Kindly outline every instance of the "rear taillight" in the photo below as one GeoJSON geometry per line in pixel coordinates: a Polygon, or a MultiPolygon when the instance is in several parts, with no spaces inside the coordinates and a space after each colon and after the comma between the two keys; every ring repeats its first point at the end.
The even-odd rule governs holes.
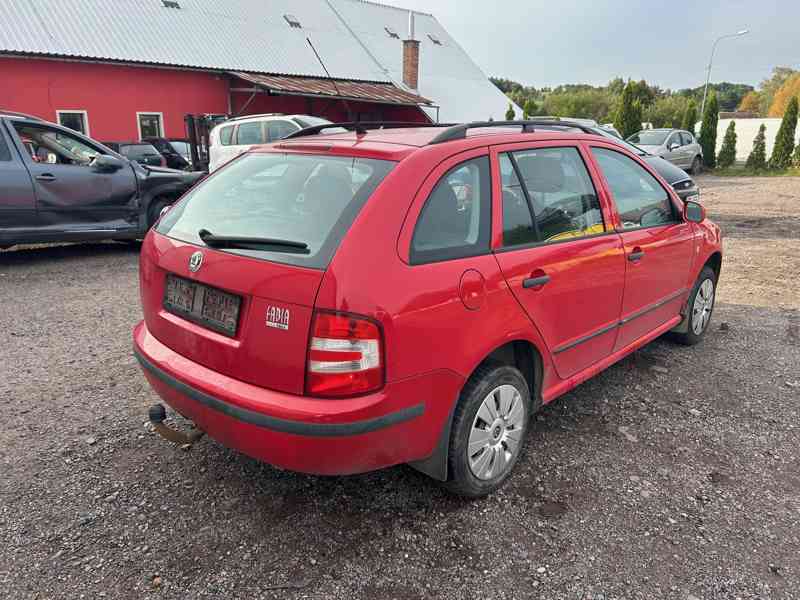
{"type": "Polygon", "coordinates": [[[332,397],[344,397],[368,393],[380,389],[383,385],[384,373],[383,347],[381,331],[377,324],[367,319],[345,314],[322,312],[315,313],[308,356],[306,387],[306,393],[313,396],[332,397]]]}

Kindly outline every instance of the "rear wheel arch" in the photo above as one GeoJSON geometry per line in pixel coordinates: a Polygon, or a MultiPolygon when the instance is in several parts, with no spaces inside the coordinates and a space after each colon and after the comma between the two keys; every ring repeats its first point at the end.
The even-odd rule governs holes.
{"type": "Polygon", "coordinates": [[[422,460],[409,463],[411,467],[439,481],[448,481],[448,456],[453,418],[464,388],[466,388],[480,370],[488,365],[506,365],[518,369],[523,375],[531,393],[530,414],[534,414],[542,404],[541,395],[544,365],[541,353],[537,346],[528,339],[515,339],[496,347],[482,358],[474,367],[466,379],[457,397],[453,399],[451,408],[433,452],[430,456],[422,460]]]}

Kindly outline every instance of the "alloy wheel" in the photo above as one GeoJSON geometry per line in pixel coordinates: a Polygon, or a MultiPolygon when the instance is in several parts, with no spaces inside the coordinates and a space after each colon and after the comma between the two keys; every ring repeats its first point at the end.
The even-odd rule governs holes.
{"type": "Polygon", "coordinates": [[[693,303],[692,314],[692,329],[696,335],[702,334],[709,322],[714,303],[714,282],[710,279],[705,279],[698,289],[693,303]]]}

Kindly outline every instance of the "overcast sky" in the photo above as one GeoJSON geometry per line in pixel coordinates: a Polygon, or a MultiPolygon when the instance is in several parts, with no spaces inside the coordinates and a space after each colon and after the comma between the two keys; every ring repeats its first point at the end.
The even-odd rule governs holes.
{"type": "Polygon", "coordinates": [[[676,89],[697,86],[705,82],[705,71],[714,37],[748,28],[749,35],[720,42],[712,71],[712,80],[758,84],[776,65],[800,68],[800,0],[642,0],[503,0],[386,0],[389,4],[433,13],[488,75],[505,77],[538,87],[580,82],[603,85],[615,76],[646,80],[666,88],[676,89]]]}

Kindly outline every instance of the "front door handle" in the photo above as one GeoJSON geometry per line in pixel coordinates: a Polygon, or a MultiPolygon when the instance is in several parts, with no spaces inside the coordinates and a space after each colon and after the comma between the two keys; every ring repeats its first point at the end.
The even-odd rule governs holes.
{"type": "Polygon", "coordinates": [[[36,176],[36,180],[41,181],[51,182],[56,180],[55,176],[49,173],[44,173],[36,176]]]}
{"type": "Polygon", "coordinates": [[[644,257],[645,253],[641,248],[637,247],[628,255],[628,260],[632,262],[637,262],[644,257]]]}
{"type": "Polygon", "coordinates": [[[544,285],[550,281],[550,276],[545,274],[535,277],[528,278],[523,280],[523,288],[527,289],[539,287],[544,285]]]}

